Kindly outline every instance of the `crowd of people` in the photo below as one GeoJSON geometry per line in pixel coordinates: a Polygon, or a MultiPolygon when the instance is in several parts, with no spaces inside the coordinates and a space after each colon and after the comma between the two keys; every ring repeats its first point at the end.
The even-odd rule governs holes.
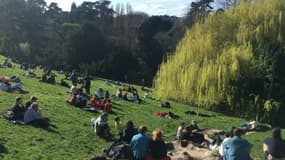
{"type": "MultiPolygon", "coordinates": [[[[103,112],[99,117],[91,119],[94,131],[98,136],[107,140],[115,141],[106,151],[106,153],[118,144],[123,147],[118,150],[119,151],[126,146],[129,147],[129,155],[132,159],[139,160],[170,160],[171,158],[168,154],[168,148],[163,138],[163,134],[162,130],[158,128],[152,131],[150,136],[147,135],[148,129],[147,125],[136,128],[132,120],[127,121],[124,126],[119,116],[114,118],[114,125],[109,125],[108,114],[112,109],[111,97],[109,91],[99,87],[95,92],[93,96],[90,94],[91,82],[91,77],[86,73],[81,80],[74,70],[68,77],[72,84],[68,93],[71,95],[68,103],[77,107],[84,108],[93,108],[103,112]],[[118,139],[114,139],[114,135],[118,136],[118,139]],[[80,87],[76,88],[79,83],[80,87]],[[110,133],[114,131],[117,133],[110,133]]],[[[175,139],[179,141],[188,141],[201,147],[208,147],[215,144],[219,149],[220,160],[251,160],[250,154],[251,144],[246,140],[242,138],[244,130],[237,128],[232,128],[232,130],[224,135],[215,135],[210,142],[206,139],[202,129],[198,127],[198,122],[193,119],[189,125],[183,122],[178,127],[175,139]]],[[[19,124],[26,124],[36,126],[45,127],[49,127],[49,119],[44,117],[37,102],[39,98],[32,96],[24,105],[22,97],[16,97],[15,102],[11,108],[5,113],[4,117],[11,122],[19,124]]],[[[263,145],[264,156],[266,160],[280,160],[285,159],[285,142],[281,136],[281,130],[278,128],[273,128],[272,133],[272,137],[265,138],[263,145]]],[[[118,89],[114,98],[137,103],[143,102],[139,95],[137,89],[129,85],[118,89]],[[129,92],[132,96],[127,96],[129,92]]],[[[14,77],[0,77],[0,89],[11,92],[16,91],[21,92],[25,92],[20,85],[13,86],[9,83],[21,84],[20,78],[14,77]]],[[[46,70],[42,77],[42,81],[49,83],[55,83],[55,74],[50,70],[46,70]]],[[[176,117],[170,112],[156,112],[157,116],[168,118],[176,117]]],[[[256,123],[247,123],[242,126],[247,127],[246,131],[252,131],[256,123]]],[[[162,103],[160,107],[171,108],[170,102],[162,103]]],[[[144,89],[145,93],[144,98],[147,98],[149,91],[144,89]]],[[[33,73],[28,73],[27,77],[34,74],[33,73]]],[[[104,157],[99,157],[99,159],[104,159],[104,157]]],[[[110,81],[106,84],[110,85],[110,81]]]]}
{"type": "MultiPolygon", "coordinates": [[[[150,138],[147,134],[147,126],[141,126],[136,129],[132,121],[128,121],[123,127],[119,117],[115,117],[114,121],[115,125],[115,130],[120,138],[112,144],[116,151],[121,151],[117,148],[123,148],[121,143],[117,143],[120,141],[129,146],[132,158],[136,160],[167,160],[171,159],[168,155],[168,149],[165,143],[162,138],[164,133],[159,129],[155,129],[152,133],[150,138]]],[[[221,139],[222,135],[215,135],[211,141],[206,140],[202,132],[200,132],[204,130],[199,128],[196,121],[192,120],[190,125],[186,125],[185,123],[181,123],[177,130],[177,135],[176,139],[179,141],[188,141],[193,143],[200,147],[209,147],[209,145],[215,143],[218,149],[219,155],[219,160],[251,160],[250,153],[251,148],[251,144],[246,140],[241,137],[245,132],[244,129],[233,127],[230,131],[225,134],[224,140],[221,139]],[[200,145],[204,143],[206,145],[200,145]]],[[[285,158],[285,141],[281,137],[281,130],[278,128],[273,128],[272,133],[272,137],[266,138],[264,141],[263,147],[265,155],[266,160],[274,160],[285,158]]],[[[91,120],[93,124],[94,130],[98,136],[106,139],[110,138],[112,134],[110,133],[111,129],[108,123],[108,113],[104,113],[96,119],[95,117],[91,120]]],[[[121,154],[126,154],[124,150],[121,154]]]]}

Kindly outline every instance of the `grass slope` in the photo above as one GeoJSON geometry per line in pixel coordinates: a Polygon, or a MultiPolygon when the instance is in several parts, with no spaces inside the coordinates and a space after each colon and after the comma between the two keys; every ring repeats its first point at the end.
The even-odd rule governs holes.
{"type": "MultiPolygon", "coordinates": [[[[9,160],[66,160],[79,160],[88,159],[96,154],[102,154],[102,148],[110,143],[98,138],[91,128],[90,119],[99,115],[99,113],[91,113],[72,107],[65,102],[69,96],[66,92],[68,89],[58,85],[52,85],[40,82],[34,78],[27,78],[21,75],[26,72],[17,68],[19,67],[14,65],[12,69],[6,69],[0,68],[0,75],[10,76],[15,75],[21,78],[24,88],[31,93],[22,95],[16,94],[12,94],[0,91],[0,112],[2,113],[12,106],[16,96],[22,96],[26,102],[32,94],[37,96],[39,105],[44,115],[48,117],[57,128],[50,130],[45,130],[29,126],[13,125],[3,119],[0,120],[0,159],[9,160]]],[[[112,100],[114,106],[113,109],[114,113],[109,116],[109,123],[113,128],[114,124],[113,118],[117,115],[121,117],[123,123],[129,120],[133,120],[136,126],[143,125],[147,125],[150,131],[156,128],[161,128],[165,134],[165,139],[169,140],[174,139],[178,125],[182,121],[189,123],[193,119],[198,120],[200,128],[215,128],[227,130],[233,126],[237,126],[245,120],[238,118],[230,117],[215,113],[199,110],[201,112],[216,115],[216,117],[206,118],[184,115],[184,112],[188,110],[198,110],[187,105],[171,102],[172,109],[163,109],[159,107],[160,101],[147,99],[145,104],[138,104],[117,100],[112,100]],[[153,114],[157,111],[170,111],[178,114],[181,118],[177,120],[173,120],[160,118],[153,114]]],[[[253,144],[252,155],[253,159],[263,159],[262,146],[263,138],[270,135],[270,132],[258,133],[244,137],[253,144]]],[[[98,86],[108,90],[114,95],[117,88],[112,86],[105,86],[102,80],[94,80],[92,83],[92,94],[98,86]]],[[[62,76],[58,74],[57,81],[59,81],[62,76]]],[[[0,64],[5,57],[0,57],[0,64]]],[[[37,70],[39,76],[41,72],[37,70]]],[[[138,92],[142,96],[142,91],[138,92]]]]}

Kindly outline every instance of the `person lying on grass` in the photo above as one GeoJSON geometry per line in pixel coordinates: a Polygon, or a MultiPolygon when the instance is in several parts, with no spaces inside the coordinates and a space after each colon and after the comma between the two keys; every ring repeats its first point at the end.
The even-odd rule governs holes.
{"type": "Polygon", "coordinates": [[[29,92],[23,89],[22,88],[22,84],[19,82],[12,81],[12,79],[8,78],[10,79],[0,78],[0,90],[1,90],[11,93],[20,93],[22,94],[27,93],[29,92]],[[15,83],[10,83],[13,82],[15,83]]]}

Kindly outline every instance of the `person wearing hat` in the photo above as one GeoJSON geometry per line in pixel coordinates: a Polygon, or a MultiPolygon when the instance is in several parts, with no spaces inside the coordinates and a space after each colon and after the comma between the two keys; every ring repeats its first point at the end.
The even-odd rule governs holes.
{"type": "Polygon", "coordinates": [[[148,146],[150,139],[146,134],[147,128],[146,126],[140,126],[138,131],[139,133],[133,136],[133,137],[130,144],[133,152],[133,156],[135,159],[136,160],[144,160],[146,159],[148,146]]]}
{"type": "Polygon", "coordinates": [[[33,103],[37,102],[37,97],[33,96],[32,95],[29,101],[25,103],[25,109],[27,110],[31,105],[33,103]]]}

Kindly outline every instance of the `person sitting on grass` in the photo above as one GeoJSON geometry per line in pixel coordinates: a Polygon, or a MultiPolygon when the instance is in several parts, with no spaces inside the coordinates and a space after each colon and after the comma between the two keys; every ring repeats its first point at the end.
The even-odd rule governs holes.
{"type": "Polygon", "coordinates": [[[137,92],[138,91],[133,91],[132,94],[132,96],[130,100],[136,103],[141,103],[142,101],[139,96],[137,92]]]}
{"type": "Polygon", "coordinates": [[[13,118],[12,116],[11,120],[23,120],[25,111],[26,110],[23,106],[22,98],[20,97],[16,97],[16,101],[12,108],[11,107],[12,114],[13,112],[13,118]]]}
{"type": "Polygon", "coordinates": [[[76,88],[77,84],[72,84],[72,86],[71,86],[69,91],[67,92],[70,93],[73,95],[77,93],[78,88],[77,87],[76,88]]]}
{"type": "Polygon", "coordinates": [[[116,93],[116,97],[120,99],[123,99],[123,95],[122,90],[123,89],[119,88],[116,93]]]}
{"type": "Polygon", "coordinates": [[[177,135],[176,136],[177,140],[182,140],[183,138],[183,136],[185,128],[185,123],[183,122],[181,122],[177,130],[177,135]]]}
{"type": "Polygon", "coordinates": [[[241,134],[242,135],[244,131],[240,129],[237,128],[233,130],[233,137],[228,140],[224,143],[224,159],[229,160],[250,160],[250,150],[251,146],[249,142],[248,141],[241,138],[241,134]]]}
{"type": "Polygon", "coordinates": [[[128,96],[128,92],[125,91],[122,98],[124,100],[129,101],[128,96]]]}
{"type": "Polygon", "coordinates": [[[150,140],[148,136],[146,135],[147,129],[147,127],[145,126],[140,126],[139,129],[138,134],[134,135],[131,141],[130,145],[132,149],[133,153],[133,158],[134,156],[135,160],[145,160],[147,156],[148,146],[150,140]]]}
{"type": "Polygon", "coordinates": [[[108,123],[108,114],[106,113],[104,113],[96,119],[95,122],[93,120],[93,126],[94,130],[98,136],[105,139],[109,139],[110,137],[110,129],[108,123]]]}
{"type": "Polygon", "coordinates": [[[114,119],[115,123],[114,122],[115,128],[116,129],[118,134],[120,138],[118,139],[121,139],[123,135],[123,131],[122,122],[120,121],[120,117],[116,116],[114,119]]]}
{"type": "Polygon", "coordinates": [[[24,74],[24,76],[32,78],[37,76],[36,75],[36,74],[34,70],[30,70],[32,71],[28,71],[28,72],[24,74]]]}
{"type": "Polygon", "coordinates": [[[184,133],[183,139],[189,140],[195,143],[200,144],[202,145],[205,140],[204,135],[201,133],[199,132],[201,131],[198,126],[196,121],[194,120],[192,120],[190,125],[186,127],[186,129],[184,133]]]}
{"type": "Polygon", "coordinates": [[[36,103],[38,99],[36,98],[38,97],[32,96],[31,96],[29,101],[25,103],[25,110],[26,110],[30,107],[32,103],[36,103]]]}
{"type": "Polygon", "coordinates": [[[138,133],[137,127],[136,129],[134,126],[133,121],[128,121],[125,128],[124,129],[124,134],[122,138],[124,142],[125,141],[128,145],[131,141],[132,137],[138,133]]]}
{"type": "Polygon", "coordinates": [[[263,148],[265,156],[265,160],[284,160],[285,158],[285,140],[283,140],[281,136],[281,132],[280,128],[273,128],[272,131],[272,137],[269,137],[264,140],[263,148]]]}
{"type": "Polygon", "coordinates": [[[104,97],[104,92],[103,88],[98,88],[95,93],[95,94],[99,99],[103,99],[104,97]]]}
{"type": "Polygon", "coordinates": [[[107,89],[104,96],[104,100],[109,100],[110,96],[109,91],[107,89]]]}
{"type": "Polygon", "coordinates": [[[92,96],[89,101],[90,107],[94,107],[93,108],[102,110],[107,113],[111,111],[112,107],[111,101],[110,100],[106,100],[102,101],[98,98],[96,96],[92,96]]]}
{"type": "Polygon", "coordinates": [[[82,89],[78,89],[77,91],[75,104],[73,104],[77,107],[78,107],[82,108],[87,106],[87,97],[84,93],[83,95],[83,90],[82,89]]]}
{"type": "Polygon", "coordinates": [[[49,68],[47,71],[43,73],[42,78],[42,82],[50,83],[51,84],[55,84],[55,76],[56,76],[49,68]]]}
{"type": "Polygon", "coordinates": [[[161,130],[159,129],[155,129],[152,133],[152,138],[149,143],[148,146],[148,155],[147,160],[170,160],[170,157],[167,156],[167,147],[165,143],[162,138],[163,135],[161,130]]]}
{"type": "Polygon", "coordinates": [[[222,142],[219,149],[219,154],[221,159],[223,160],[224,158],[224,145],[231,137],[232,139],[233,134],[233,130],[232,130],[228,132],[224,135],[226,136],[222,142]]]}
{"type": "Polygon", "coordinates": [[[48,125],[48,119],[42,116],[41,112],[39,111],[38,104],[34,102],[34,103],[31,104],[31,105],[26,111],[24,115],[24,123],[27,124],[28,124],[39,127],[47,127],[48,125]]]}

